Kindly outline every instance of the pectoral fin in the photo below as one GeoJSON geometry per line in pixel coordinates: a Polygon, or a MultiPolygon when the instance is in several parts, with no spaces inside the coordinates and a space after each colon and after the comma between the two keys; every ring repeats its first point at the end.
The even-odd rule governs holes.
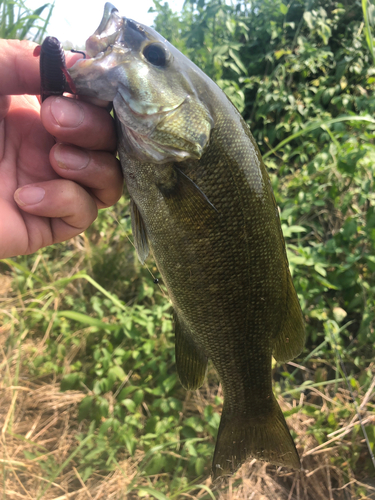
{"type": "Polygon", "coordinates": [[[169,174],[159,179],[157,185],[164,198],[166,204],[177,219],[182,218],[186,224],[190,220],[194,225],[198,221],[202,222],[211,220],[213,216],[219,216],[218,212],[213,204],[198,185],[175,165],[172,165],[169,174]]]}
{"type": "Polygon", "coordinates": [[[293,359],[300,354],[304,346],[305,338],[305,330],[303,316],[299,302],[292,280],[290,273],[288,268],[288,290],[286,304],[286,309],[283,323],[281,328],[275,341],[273,355],[276,360],[280,362],[285,362],[293,359]]]}
{"type": "Polygon", "coordinates": [[[208,359],[196,344],[191,337],[188,329],[175,313],[175,343],[176,363],[178,375],[184,388],[188,390],[196,390],[203,384],[207,368],[208,359]]]}
{"type": "Polygon", "coordinates": [[[218,213],[218,212],[214,205],[210,201],[203,191],[185,174],[177,167],[175,165],[175,168],[178,174],[181,194],[185,194],[190,193],[193,195],[192,198],[199,198],[204,205],[208,208],[218,213]]]}
{"type": "Polygon", "coordinates": [[[134,239],[134,244],[139,260],[143,265],[149,253],[149,248],[146,229],[141,215],[137,206],[131,198],[130,205],[131,213],[132,231],[134,239]]]}

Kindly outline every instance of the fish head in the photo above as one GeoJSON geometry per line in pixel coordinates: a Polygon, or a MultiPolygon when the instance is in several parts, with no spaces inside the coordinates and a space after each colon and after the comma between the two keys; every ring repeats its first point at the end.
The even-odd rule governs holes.
{"type": "Polygon", "coordinates": [[[120,141],[128,155],[142,161],[150,161],[160,163],[190,159],[199,159],[208,143],[213,121],[212,113],[203,98],[207,86],[213,82],[188,59],[153,29],[122,16],[112,4],[106,3],[103,19],[94,34],[87,40],[86,47],[88,58],[79,60],[68,70],[75,86],[77,94],[86,95],[113,102],[115,112],[120,124],[120,141]]]}

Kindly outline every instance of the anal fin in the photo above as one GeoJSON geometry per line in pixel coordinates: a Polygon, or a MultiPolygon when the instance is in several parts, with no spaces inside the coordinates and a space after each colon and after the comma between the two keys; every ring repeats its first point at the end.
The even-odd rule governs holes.
{"type": "Polygon", "coordinates": [[[137,206],[131,198],[130,202],[131,218],[132,227],[132,231],[134,239],[134,244],[139,260],[143,265],[149,253],[149,248],[146,229],[144,222],[137,206]]]}
{"type": "Polygon", "coordinates": [[[288,268],[287,272],[288,286],[286,305],[286,310],[283,324],[275,340],[273,354],[274,358],[280,362],[285,362],[293,359],[300,354],[304,346],[305,340],[305,329],[303,317],[299,302],[292,280],[290,273],[288,268]]]}
{"type": "Polygon", "coordinates": [[[206,374],[208,359],[199,347],[192,339],[188,329],[175,312],[175,342],[176,364],[179,378],[183,387],[188,390],[196,390],[203,384],[206,374]]]}

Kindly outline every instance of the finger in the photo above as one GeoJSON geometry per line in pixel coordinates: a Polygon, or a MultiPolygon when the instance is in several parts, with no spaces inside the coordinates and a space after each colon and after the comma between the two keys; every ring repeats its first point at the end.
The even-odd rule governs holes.
{"type": "Polygon", "coordinates": [[[39,94],[40,83],[39,72],[39,63],[37,58],[33,57],[33,51],[37,44],[28,41],[10,40],[0,40],[0,67],[2,67],[0,81],[0,95],[30,94],[34,95],[39,94]]]}
{"type": "Polygon", "coordinates": [[[53,168],[60,177],[72,180],[86,187],[90,188],[91,192],[95,197],[98,209],[105,208],[114,204],[120,199],[123,189],[123,179],[120,164],[113,154],[106,152],[96,152],[78,148],[77,147],[59,143],[52,148],[50,154],[50,161],[53,168]]]}
{"type": "MultiPolygon", "coordinates": [[[[0,66],[1,70],[0,77],[0,95],[14,95],[23,94],[38,95],[40,91],[39,58],[32,55],[37,44],[28,41],[10,40],[0,40],[0,66]]],[[[77,60],[83,57],[79,54],[73,54],[67,53],[67,66],[69,67],[77,60]]]]}
{"type": "MultiPolygon", "coordinates": [[[[4,120],[2,119],[7,115],[11,102],[11,100],[10,96],[1,96],[0,94],[0,120],[4,120]]],[[[2,151],[3,147],[3,146],[0,142],[0,147],[2,151]]]]}
{"type": "Polygon", "coordinates": [[[64,142],[73,144],[87,149],[111,151],[116,151],[116,142],[117,144],[114,122],[110,115],[105,109],[97,107],[90,103],[71,98],[63,97],[50,97],[42,104],[41,111],[41,115],[42,123],[49,133],[56,137],[59,142],[64,142]]]}
{"type": "MultiPolygon", "coordinates": [[[[20,208],[27,213],[41,217],[50,218],[50,226],[49,231],[52,232],[52,239],[50,244],[64,241],[77,235],[89,227],[97,216],[97,209],[95,201],[91,195],[82,187],[73,181],[62,179],[58,179],[49,181],[25,186],[17,190],[14,195],[14,199],[20,208]]],[[[34,233],[33,238],[40,238],[42,242],[30,242],[30,248],[39,248],[43,246],[48,239],[48,235],[34,233]]]]}

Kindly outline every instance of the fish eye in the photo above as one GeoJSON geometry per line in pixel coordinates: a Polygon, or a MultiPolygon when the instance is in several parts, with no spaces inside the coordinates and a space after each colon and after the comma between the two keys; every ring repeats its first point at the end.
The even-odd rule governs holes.
{"type": "Polygon", "coordinates": [[[165,67],[167,60],[167,56],[165,48],[159,44],[148,44],[143,51],[143,54],[147,61],[153,65],[159,67],[165,67]]]}

